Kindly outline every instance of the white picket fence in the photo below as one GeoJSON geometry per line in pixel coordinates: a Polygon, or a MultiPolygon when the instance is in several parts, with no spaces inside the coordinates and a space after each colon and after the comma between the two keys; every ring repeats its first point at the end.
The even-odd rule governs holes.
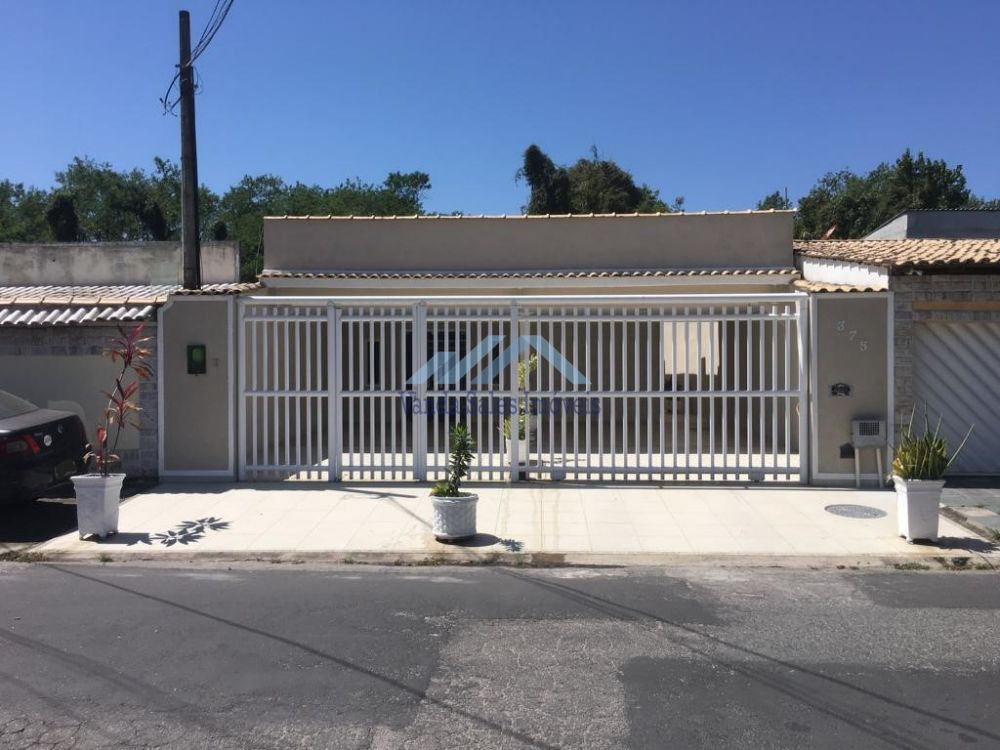
{"type": "Polygon", "coordinates": [[[431,480],[443,477],[447,467],[449,430],[457,423],[466,424],[478,447],[470,478],[495,481],[532,477],[586,480],[807,481],[806,306],[804,294],[756,295],[372,298],[252,297],[239,300],[240,478],[255,480],[431,480]],[[449,382],[440,370],[425,381],[407,382],[444,351],[472,364],[449,382]],[[479,377],[517,340],[543,345],[541,353],[528,346],[489,379],[479,377]],[[577,383],[570,367],[560,367],[560,356],[583,376],[577,383]],[[524,424],[525,440],[508,440],[524,424]],[[525,417],[509,415],[513,403],[525,417]]]}

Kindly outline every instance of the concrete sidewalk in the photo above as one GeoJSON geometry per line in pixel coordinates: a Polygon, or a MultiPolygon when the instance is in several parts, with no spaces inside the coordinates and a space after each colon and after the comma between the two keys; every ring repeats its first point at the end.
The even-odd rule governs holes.
{"type": "Polygon", "coordinates": [[[440,544],[430,534],[431,509],[426,485],[323,485],[297,483],[268,485],[168,484],[130,499],[121,506],[120,532],[104,541],[80,540],[74,531],[33,548],[51,558],[95,560],[102,554],[118,559],[161,559],[179,555],[239,560],[263,558],[344,560],[382,562],[460,561],[532,555],[536,561],[588,564],[604,561],[654,563],[675,559],[733,559],[751,557],[854,562],[964,556],[981,557],[1000,569],[1000,556],[995,546],[946,518],[941,518],[941,539],[937,545],[908,544],[896,535],[895,496],[891,491],[863,491],[813,488],[733,487],[663,488],[650,485],[593,486],[568,484],[466,485],[479,494],[479,536],[464,544],[440,544]],[[832,505],[864,506],[874,518],[839,517],[825,509],[832,505]]]}

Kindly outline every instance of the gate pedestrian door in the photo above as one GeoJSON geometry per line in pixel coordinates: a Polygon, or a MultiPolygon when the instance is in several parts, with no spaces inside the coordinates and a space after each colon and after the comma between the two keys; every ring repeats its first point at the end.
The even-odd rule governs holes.
{"type": "Polygon", "coordinates": [[[806,308],[802,294],[737,295],[478,298],[339,298],[249,297],[240,300],[240,477],[252,480],[437,480],[447,471],[449,429],[464,423],[478,444],[471,480],[514,480],[525,477],[587,480],[806,481],[806,308]]]}

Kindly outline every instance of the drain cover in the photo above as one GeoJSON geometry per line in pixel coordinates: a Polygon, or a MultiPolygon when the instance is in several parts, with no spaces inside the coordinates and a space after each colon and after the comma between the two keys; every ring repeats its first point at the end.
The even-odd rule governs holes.
{"type": "Polygon", "coordinates": [[[824,507],[826,511],[836,515],[850,518],[867,519],[881,518],[887,516],[886,512],[880,509],[868,506],[849,504],[837,504],[824,507]]]}

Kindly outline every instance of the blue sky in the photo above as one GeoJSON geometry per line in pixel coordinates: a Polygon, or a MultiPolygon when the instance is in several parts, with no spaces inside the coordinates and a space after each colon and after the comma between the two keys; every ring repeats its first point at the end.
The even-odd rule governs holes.
{"type": "MultiPolygon", "coordinates": [[[[572,162],[595,146],[669,199],[684,194],[688,210],[743,209],[776,188],[800,198],[824,172],[845,167],[864,171],[908,147],[965,167],[971,189],[990,198],[1000,195],[1000,2],[895,0],[763,2],[420,1],[237,0],[224,26],[197,66],[204,86],[197,105],[201,181],[220,192],[246,174],[274,173],[288,180],[332,185],[350,176],[380,182],[390,170],[424,170],[433,178],[428,210],[515,214],[526,201],[526,188],[513,182],[522,151],[535,141],[559,163],[572,162]]],[[[178,123],[158,106],[177,57],[177,10],[188,8],[197,38],[215,0],[31,0],[0,0],[5,61],[0,70],[0,177],[45,187],[73,155],[87,155],[120,168],[150,167],[154,154],[178,160],[178,123]]]]}

